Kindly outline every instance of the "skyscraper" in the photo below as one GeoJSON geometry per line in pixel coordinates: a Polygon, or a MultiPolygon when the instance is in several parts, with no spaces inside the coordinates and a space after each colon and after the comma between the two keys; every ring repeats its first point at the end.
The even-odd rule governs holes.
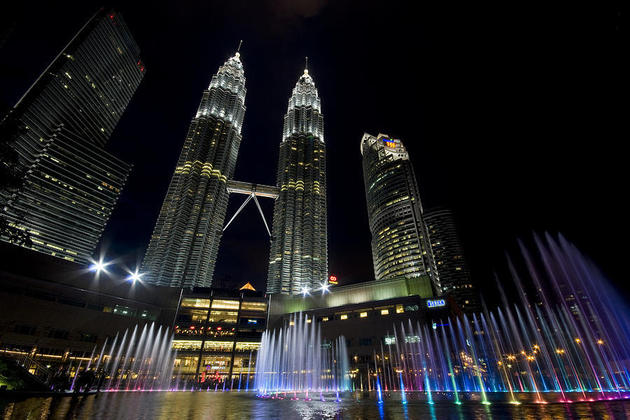
{"type": "Polygon", "coordinates": [[[277,177],[277,185],[280,191],[274,207],[273,228],[267,286],[267,293],[296,294],[302,293],[303,289],[311,289],[317,287],[327,279],[327,211],[326,188],[326,160],[321,103],[315,84],[306,68],[292,91],[284,121],[283,135],[280,148],[277,177]]]}
{"type": "Polygon", "coordinates": [[[145,69],[139,57],[140,51],[121,15],[111,11],[100,10],[87,22],[39,77],[10,112],[11,117],[19,120],[25,129],[16,139],[14,146],[26,171],[23,183],[17,191],[1,191],[5,215],[11,226],[28,232],[35,250],[79,263],[86,263],[90,260],[127,178],[130,166],[103,149],[144,75],[145,69]]]}
{"type": "Polygon", "coordinates": [[[241,54],[237,53],[226,61],[212,78],[208,89],[204,91],[198,110],[190,125],[176,168],[165,198],[143,262],[144,280],[154,284],[177,287],[211,286],[228,202],[227,180],[232,178],[242,137],[241,128],[245,112],[245,98],[246,94],[244,70],[240,58],[241,54]]]}
{"type": "Polygon", "coordinates": [[[369,222],[372,239],[371,243],[375,276],[376,280],[398,278],[425,277],[428,284],[433,283],[433,290],[439,294],[440,287],[423,218],[423,211],[416,179],[408,153],[400,140],[381,134],[375,137],[365,132],[361,144],[361,152],[363,156],[363,171],[369,222]]]}
{"type": "Polygon", "coordinates": [[[480,309],[479,301],[476,290],[473,285],[465,258],[462,245],[457,232],[454,216],[451,210],[443,208],[437,208],[424,212],[424,218],[431,241],[431,246],[439,275],[442,293],[453,298],[464,312],[474,312],[480,309]]]}

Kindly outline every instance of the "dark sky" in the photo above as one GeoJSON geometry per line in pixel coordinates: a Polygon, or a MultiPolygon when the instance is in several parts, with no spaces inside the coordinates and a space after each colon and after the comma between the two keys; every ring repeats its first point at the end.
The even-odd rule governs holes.
{"type": "MultiPolygon", "coordinates": [[[[497,4],[425,2],[411,10],[411,2],[267,0],[235,1],[122,2],[114,6],[123,15],[141,48],[148,72],[107,147],[135,167],[103,237],[109,255],[140,260],[148,242],[191,119],[212,76],[243,38],[242,58],[247,80],[246,116],[235,179],[274,185],[282,123],[290,92],[302,71],[305,55],[322,99],[328,159],[329,267],[343,283],[370,280],[373,275],[359,146],[363,132],[388,134],[400,138],[408,148],[415,167],[425,208],[444,206],[453,208],[458,216],[460,231],[476,283],[486,292],[493,284],[492,273],[504,265],[506,251],[513,252],[516,238],[529,238],[533,231],[561,232],[594,260],[626,293],[628,221],[627,154],[620,149],[628,141],[627,40],[626,9],[605,4],[585,6],[503,2],[497,4]]],[[[2,10],[0,99],[11,106],[75,32],[101,4],[85,1],[59,4],[25,2],[22,11],[2,10]]],[[[269,241],[255,208],[250,205],[223,237],[215,278],[233,286],[249,281],[259,288],[264,288],[269,241]]],[[[243,201],[238,195],[231,199],[228,218],[243,201]]],[[[270,219],[272,202],[262,203],[270,219]]]]}

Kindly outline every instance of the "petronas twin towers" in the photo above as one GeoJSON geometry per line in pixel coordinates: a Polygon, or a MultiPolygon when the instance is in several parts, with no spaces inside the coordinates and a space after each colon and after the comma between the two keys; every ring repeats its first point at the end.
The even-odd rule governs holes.
{"type": "MultiPolygon", "coordinates": [[[[242,136],[241,129],[245,111],[245,75],[239,52],[223,64],[212,78],[209,88],[204,91],[198,110],[192,121],[148,247],[143,264],[144,280],[155,284],[174,287],[211,287],[226,214],[229,194],[232,190],[227,186],[233,177],[242,136]]],[[[312,78],[306,69],[294,88],[285,117],[277,175],[277,186],[266,189],[277,191],[273,219],[273,227],[267,289],[268,293],[297,294],[304,288],[312,288],[327,279],[327,240],[326,161],[320,98],[312,78]]],[[[255,197],[256,184],[246,184],[252,186],[251,195],[255,197]]]]}

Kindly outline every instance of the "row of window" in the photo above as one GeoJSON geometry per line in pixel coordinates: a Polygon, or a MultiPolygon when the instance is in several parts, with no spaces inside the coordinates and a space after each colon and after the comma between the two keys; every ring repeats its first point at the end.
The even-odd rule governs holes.
{"type": "Polygon", "coordinates": [[[322,322],[325,322],[333,320],[345,320],[355,318],[367,318],[373,316],[386,316],[392,314],[401,314],[401,313],[417,311],[419,309],[418,305],[409,305],[397,304],[397,305],[388,307],[364,309],[356,310],[352,312],[335,314],[327,316],[323,316],[318,319],[322,322]]]}

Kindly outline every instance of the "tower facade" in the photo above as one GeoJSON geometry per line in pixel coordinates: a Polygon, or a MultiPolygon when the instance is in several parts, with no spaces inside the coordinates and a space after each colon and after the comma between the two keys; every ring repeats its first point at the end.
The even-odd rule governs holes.
{"type": "Polygon", "coordinates": [[[459,238],[453,213],[450,209],[442,208],[436,208],[424,212],[424,218],[430,237],[431,246],[439,275],[442,294],[452,297],[464,312],[475,312],[480,310],[479,300],[476,289],[474,288],[464,254],[463,247],[459,238]]]}
{"type": "Polygon", "coordinates": [[[328,275],[327,256],[327,211],[326,188],[326,159],[321,102],[313,80],[306,68],[292,92],[284,120],[283,134],[280,149],[277,176],[277,185],[279,189],[279,196],[275,203],[273,221],[273,228],[267,286],[267,293],[299,294],[305,289],[313,289],[325,281],[328,275]]]}
{"type": "Polygon", "coordinates": [[[10,112],[10,117],[16,119],[24,129],[16,138],[14,146],[25,173],[22,183],[17,190],[0,191],[4,214],[9,224],[28,233],[34,250],[79,263],[89,262],[128,176],[130,166],[103,149],[146,72],[140,58],[140,51],[121,15],[112,11],[101,10],[88,21],[40,76],[10,112]]]}
{"type": "Polygon", "coordinates": [[[242,137],[241,129],[245,111],[245,98],[246,94],[244,70],[238,52],[223,64],[212,78],[208,89],[204,91],[198,110],[190,125],[178,162],[164,201],[143,262],[144,281],[160,285],[191,288],[196,286],[211,287],[228,202],[227,181],[233,176],[242,137]]]}
{"type": "Polygon", "coordinates": [[[439,292],[440,287],[423,218],[423,211],[418,187],[413,168],[409,159],[409,155],[401,141],[382,134],[375,136],[365,133],[362,139],[361,150],[363,158],[363,171],[370,231],[375,278],[379,280],[383,279],[425,277],[428,284],[433,284],[433,290],[439,292]]]}

